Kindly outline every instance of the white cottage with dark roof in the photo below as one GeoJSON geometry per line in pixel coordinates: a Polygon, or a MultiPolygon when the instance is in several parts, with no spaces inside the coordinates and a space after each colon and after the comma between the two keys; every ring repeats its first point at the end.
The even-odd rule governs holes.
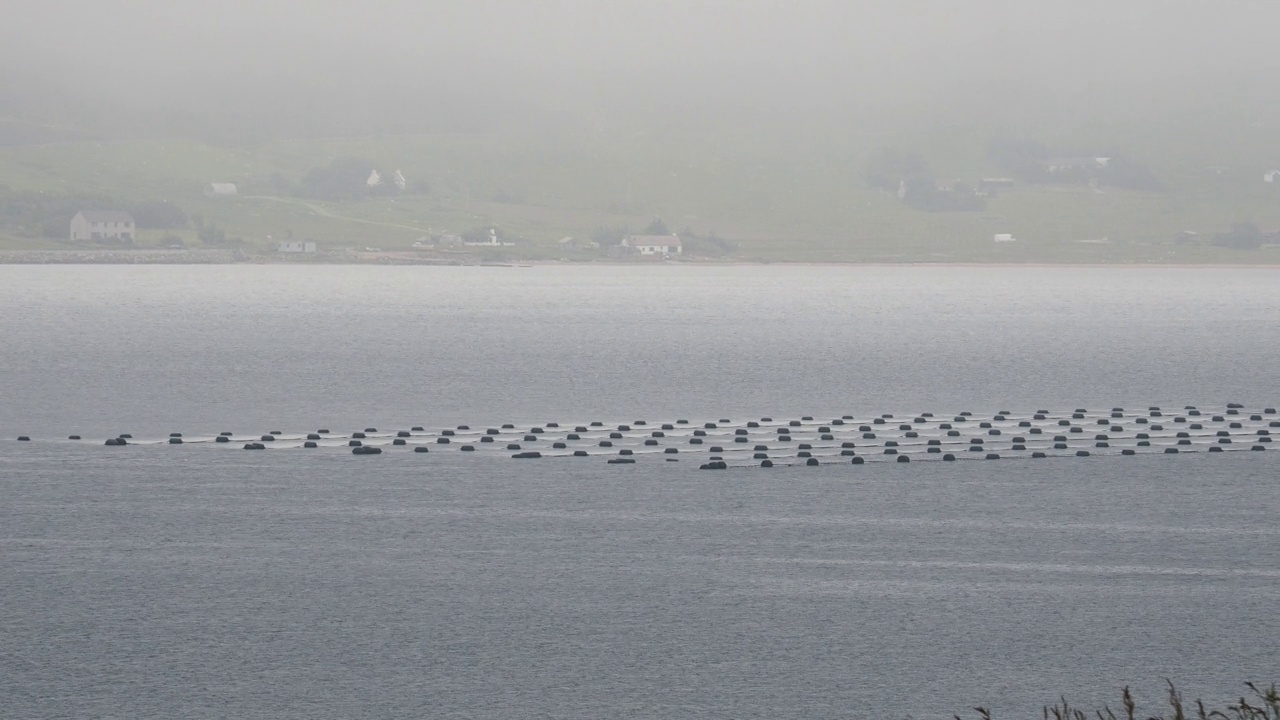
{"type": "Polygon", "coordinates": [[[70,225],[70,241],[103,241],[132,242],[135,238],[136,227],[134,219],[130,213],[123,211],[79,211],[72,219],[70,225]]]}

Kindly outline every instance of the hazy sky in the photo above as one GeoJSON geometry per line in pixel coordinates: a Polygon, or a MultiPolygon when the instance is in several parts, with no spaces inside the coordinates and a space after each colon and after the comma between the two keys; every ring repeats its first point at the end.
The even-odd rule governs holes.
{"type": "Polygon", "coordinates": [[[1272,103],[1272,79],[1280,66],[1274,35],[1280,24],[1280,3],[1267,0],[998,0],[942,1],[613,0],[609,2],[516,0],[251,0],[217,2],[9,0],[0,34],[6,104],[21,111],[41,96],[126,96],[137,111],[298,106],[318,113],[365,101],[419,113],[423,108],[469,100],[568,113],[630,104],[650,108],[728,109],[734,112],[889,112],[902,108],[941,113],[1071,107],[1078,111],[1123,112],[1135,101],[1272,103]]]}

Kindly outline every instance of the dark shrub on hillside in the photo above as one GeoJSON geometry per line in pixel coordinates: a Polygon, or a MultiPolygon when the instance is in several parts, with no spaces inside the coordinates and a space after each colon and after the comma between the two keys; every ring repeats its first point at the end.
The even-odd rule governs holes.
{"type": "Polygon", "coordinates": [[[643,233],[645,235],[666,236],[672,233],[664,221],[660,218],[655,218],[645,229],[643,233]]]}
{"type": "Polygon", "coordinates": [[[318,199],[336,201],[357,199],[369,196],[370,189],[366,182],[375,166],[372,161],[360,158],[343,157],[332,160],[328,165],[311,169],[303,178],[299,188],[302,195],[318,199]]]}
{"type": "Polygon", "coordinates": [[[1042,163],[1049,155],[1048,149],[1041,143],[1031,140],[1004,137],[994,139],[988,144],[987,157],[1003,170],[1020,179],[1030,182],[1042,180],[1042,163]]]}
{"type": "Polygon", "coordinates": [[[79,210],[103,210],[120,208],[108,197],[92,195],[67,195],[28,191],[15,191],[0,186],[0,230],[19,237],[45,237],[65,240],[69,235],[70,220],[79,210]]]}
{"type": "Polygon", "coordinates": [[[736,254],[739,250],[738,244],[720,237],[714,232],[701,236],[687,229],[679,235],[683,245],[683,254],[692,256],[705,257],[726,257],[736,254]]]}
{"type": "Polygon", "coordinates": [[[391,196],[403,193],[418,195],[428,194],[430,186],[422,180],[407,181],[403,190],[396,184],[394,170],[378,169],[374,162],[365,158],[342,157],[333,159],[328,165],[311,169],[302,179],[297,188],[297,192],[304,197],[333,201],[352,200],[380,196],[391,196]],[[367,184],[374,169],[379,173],[380,183],[372,186],[367,184]]]}
{"type": "Polygon", "coordinates": [[[1099,171],[1098,180],[1099,184],[1113,187],[1145,191],[1160,191],[1164,189],[1164,185],[1147,165],[1125,155],[1117,155],[1110,158],[1105,168],[1099,171]]]}
{"type": "Polygon", "coordinates": [[[1230,232],[1218,234],[1213,241],[1214,245],[1233,249],[1252,250],[1258,249],[1264,241],[1264,237],[1257,225],[1253,223],[1237,223],[1230,232]]]}
{"type": "Polygon", "coordinates": [[[202,216],[196,215],[193,219],[197,232],[197,236],[201,243],[211,246],[228,247],[232,248],[240,247],[245,243],[241,237],[228,237],[226,231],[212,222],[206,222],[202,216]]]}
{"type": "Polygon", "coordinates": [[[598,248],[602,253],[607,254],[616,250],[622,239],[631,234],[629,227],[625,226],[611,227],[603,226],[599,226],[591,233],[591,240],[597,243],[598,248]]]}
{"type": "Polygon", "coordinates": [[[1027,183],[1070,185],[1095,183],[1104,186],[1144,191],[1162,191],[1164,185],[1149,166],[1134,158],[1121,153],[1086,153],[1085,158],[1106,157],[1106,162],[1050,167],[1052,157],[1064,153],[1053,153],[1043,144],[1034,140],[1004,137],[993,139],[987,147],[987,157],[1005,172],[1027,183]]]}
{"type": "Polygon", "coordinates": [[[873,153],[867,161],[866,180],[870,186],[890,192],[897,192],[902,182],[910,183],[929,177],[927,162],[920,154],[913,151],[903,151],[892,148],[883,148],[873,153]]]}

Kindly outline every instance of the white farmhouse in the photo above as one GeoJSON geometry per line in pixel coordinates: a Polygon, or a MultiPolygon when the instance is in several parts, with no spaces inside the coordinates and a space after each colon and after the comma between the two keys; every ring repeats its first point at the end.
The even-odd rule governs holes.
{"type": "Polygon", "coordinates": [[[283,253],[314,253],[318,250],[315,241],[290,241],[278,243],[277,251],[283,253]]]}
{"type": "Polygon", "coordinates": [[[682,254],[682,243],[678,235],[673,233],[669,235],[628,235],[620,243],[621,247],[628,249],[643,256],[650,256],[657,255],[666,256],[682,254]]]}
{"type": "Polygon", "coordinates": [[[79,211],[72,219],[70,225],[70,240],[74,242],[79,241],[103,241],[132,242],[135,237],[136,228],[134,219],[130,213],[123,211],[79,211]]]}

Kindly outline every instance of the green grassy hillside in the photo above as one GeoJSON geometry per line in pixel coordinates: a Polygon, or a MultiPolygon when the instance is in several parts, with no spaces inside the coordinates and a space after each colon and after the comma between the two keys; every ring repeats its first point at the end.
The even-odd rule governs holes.
{"type": "MultiPolygon", "coordinates": [[[[1002,172],[985,158],[985,138],[977,135],[849,136],[817,132],[783,140],[760,133],[689,131],[566,135],[432,135],[280,142],[247,148],[225,148],[179,141],[75,142],[0,149],[0,185],[6,192],[97,197],[102,203],[165,200],[259,249],[281,239],[311,238],[328,248],[405,248],[426,234],[462,232],[493,224],[524,241],[523,255],[553,258],[563,256],[560,237],[590,237],[600,228],[640,230],[657,217],[674,230],[722,237],[737,243],[736,259],[786,261],[1159,262],[1278,262],[1280,250],[1228,250],[1197,241],[1175,245],[1174,234],[1190,230],[1205,239],[1245,221],[1267,230],[1280,230],[1280,183],[1262,183],[1269,159],[1197,144],[1174,158],[1158,154],[1153,137],[1129,139],[1167,188],[1158,192],[1024,184],[991,199],[980,212],[929,212],[914,209],[864,182],[868,154],[889,144],[911,148],[926,156],[936,177],[972,181],[1002,172]],[[413,185],[430,187],[424,194],[325,202],[298,197],[294,189],[309,171],[342,157],[367,158],[387,176],[399,168],[413,185]],[[208,182],[236,182],[241,197],[208,199],[201,191],[208,182]],[[994,244],[995,233],[1013,233],[1018,242],[994,244]]],[[[0,229],[0,248],[56,247],[56,239],[0,229]]],[[[195,245],[195,226],[184,229],[140,232],[144,244],[176,235],[195,245]]]]}

